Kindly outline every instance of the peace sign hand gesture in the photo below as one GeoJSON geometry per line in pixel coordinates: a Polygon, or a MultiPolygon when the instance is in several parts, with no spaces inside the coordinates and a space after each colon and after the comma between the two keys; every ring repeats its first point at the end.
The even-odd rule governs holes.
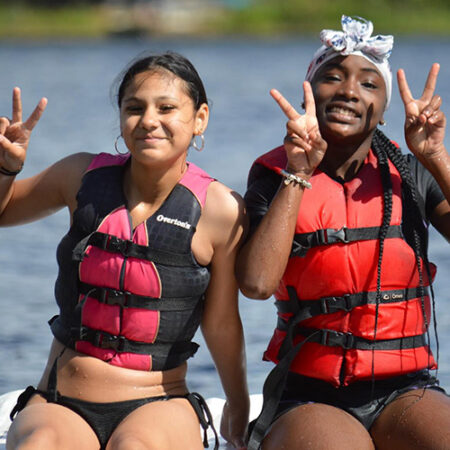
{"type": "Polygon", "coordinates": [[[21,91],[17,87],[13,89],[12,118],[11,120],[6,117],[0,117],[0,166],[7,171],[12,172],[16,172],[20,171],[24,163],[31,132],[39,120],[43,113],[47,104],[47,98],[42,98],[34,110],[25,122],[22,121],[22,112],[21,91]]]}
{"type": "Polygon", "coordinates": [[[431,68],[428,75],[422,95],[420,99],[414,99],[412,95],[406,80],[405,72],[401,69],[397,72],[397,77],[400,95],[405,107],[405,139],[409,148],[423,164],[429,159],[437,156],[443,151],[445,151],[444,142],[444,138],[446,123],[446,119],[444,113],[440,109],[442,101],[440,96],[434,94],[436,82],[440,67],[436,62],[431,68]]]}
{"type": "Polygon", "coordinates": [[[284,140],[284,145],[286,152],[288,161],[287,166],[288,171],[308,180],[321,161],[327,148],[327,143],[321,136],[316,115],[315,103],[311,86],[306,80],[303,84],[305,111],[304,115],[299,114],[295,109],[282,95],[278,90],[272,89],[270,93],[282,110],[288,119],[286,126],[287,130],[287,134],[284,140]]]}

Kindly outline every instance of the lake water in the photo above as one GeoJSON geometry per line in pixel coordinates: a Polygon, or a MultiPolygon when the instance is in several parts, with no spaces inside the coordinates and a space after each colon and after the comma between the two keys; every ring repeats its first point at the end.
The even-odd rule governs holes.
{"type": "MultiPolygon", "coordinates": [[[[286,39],[256,40],[110,40],[91,42],[66,42],[0,43],[0,115],[11,114],[11,90],[15,85],[22,87],[25,115],[29,114],[41,96],[49,97],[49,104],[33,135],[23,176],[29,176],[68,154],[80,151],[114,153],[114,140],[119,133],[117,112],[111,101],[110,88],[116,76],[130,60],[143,51],[177,50],[190,58],[201,74],[212,105],[210,124],[206,133],[206,149],[200,154],[192,151],[189,159],[238,192],[244,194],[248,169],[258,155],[280,144],[284,135],[285,118],[269,95],[269,89],[276,87],[298,108],[302,101],[301,84],[311,56],[319,41],[299,37],[286,39]]],[[[52,295],[56,273],[55,251],[57,244],[66,231],[69,217],[66,210],[36,223],[0,230],[0,294],[2,310],[0,317],[0,394],[36,383],[44,367],[51,338],[47,320],[58,312],[52,295]]],[[[444,101],[443,109],[450,118],[450,41],[418,38],[398,39],[391,60],[393,70],[404,67],[414,95],[420,96],[430,65],[437,60],[442,64],[438,90],[444,101]]],[[[246,338],[250,393],[259,393],[265,377],[272,365],[260,359],[276,322],[273,301],[258,302],[241,297],[240,305],[246,338]]],[[[432,232],[430,250],[431,260],[438,264],[438,273],[435,288],[440,349],[440,379],[443,386],[450,390],[450,256],[448,243],[440,236],[432,232]]],[[[200,391],[205,397],[224,396],[212,362],[200,333],[196,338],[202,347],[191,361],[188,379],[191,389],[200,391]]],[[[383,131],[403,146],[403,106],[395,86],[391,107],[385,117],[387,124],[383,131]]]]}

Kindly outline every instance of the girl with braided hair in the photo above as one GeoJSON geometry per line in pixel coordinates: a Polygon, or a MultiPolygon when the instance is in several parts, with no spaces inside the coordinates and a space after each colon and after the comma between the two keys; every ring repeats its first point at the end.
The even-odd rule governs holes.
{"type": "Polygon", "coordinates": [[[299,114],[277,89],[270,93],[287,117],[287,132],[283,145],[259,157],[251,169],[245,198],[250,219],[250,233],[238,256],[237,274],[242,292],[249,298],[267,299],[274,293],[278,315],[277,326],[263,358],[277,364],[267,378],[263,388],[264,402],[260,416],[251,424],[248,449],[419,449],[450,449],[450,399],[436,379],[437,360],[430,348],[430,329],[436,331],[432,285],[436,269],[427,256],[427,227],[430,222],[441,234],[450,240],[450,157],[444,145],[446,118],[440,109],[441,98],[434,93],[439,69],[439,64],[432,64],[421,98],[412,97],[403,69],[397,73],[400,95],[405,107],[405,140],[412,154],[406,155],[378,129],[391,97],[391,74],[388,60],[393,44],[392,36],[372,36],[372,22],[342,16],[343,32],[324,30],[321,34],[322,46],[314,56],[303,84],[305,114],[299,114]]]}

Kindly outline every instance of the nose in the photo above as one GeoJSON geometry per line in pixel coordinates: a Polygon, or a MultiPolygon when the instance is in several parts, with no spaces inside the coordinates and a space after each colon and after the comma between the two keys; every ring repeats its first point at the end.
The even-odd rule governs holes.
{"type": "Polygon", "coordinates": [[[151,130],[157,127],[159,123],[159,121],[155,112],[152,108],[147,108],[141,118],[141,125],[144,129],[149,130],[151,130]]]}
{"type": "Polygon", "coordinates": [[[347,77],[341,82],[339,90],[339,94],[343,96],[347,99],[354,101],[358,101],[359,97],[359,93],[357,81],[355,77],[350,76],[348,77],[347,77]]]}

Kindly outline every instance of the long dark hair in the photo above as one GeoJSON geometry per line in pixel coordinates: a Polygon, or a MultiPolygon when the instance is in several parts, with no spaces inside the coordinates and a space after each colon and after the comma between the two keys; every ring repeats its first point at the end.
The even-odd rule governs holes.
{"type": "MultiPolygon", "coordinates": [[[[427,247],[428,235],[420,205],[419,194],[409,166],[404,156],[398,149],[380,130],[376,129],[372,141],[372,148],[377,157],[383,189],[384,212],[379,237],[379,253],[377,271],[377,290],[374,341],[376,337],[378,320],[378,309],[381,298],[381,280],[382,262],[385,238],[390,222],[392,210],[392,184],[388,161],[389,160],[394,164],[400,175],[402,183],[402,202],[403,206],[402,221],[402,230],[406,240],[414,251],[419,278],[419,290],[422,308],[428,340],[428,345],[430,344],[429,329],[429,320],[425,306],[425,297],[424,268],[428,279],[431,293],[435,335],[437,350],[436,358],[438,361],[439,351],[439,343],[437,335],[437,327],[435,309],[435,303],[430,265],[427,254],[427,247]]],[[[374,357],[372,357],[372,374],[374,374],[374,357]]]]}
{"type": "Polygon", "coordinates": [[[117,90],[116,100],[119,108],[120,109],[124,94],[127,88],[137,74],[154,70],[163,69],[172,73],[184,81],[186,85],[188,94],[193,100],[195,110],[198,110],[203,103],[208,103],[208,101],[203,83],[197,71],[191,62],[185,57],[175,52],[168,52],[160,54],[148,55],[133,61],[123,72],[116,81],[119,86],[117,90]]]}

